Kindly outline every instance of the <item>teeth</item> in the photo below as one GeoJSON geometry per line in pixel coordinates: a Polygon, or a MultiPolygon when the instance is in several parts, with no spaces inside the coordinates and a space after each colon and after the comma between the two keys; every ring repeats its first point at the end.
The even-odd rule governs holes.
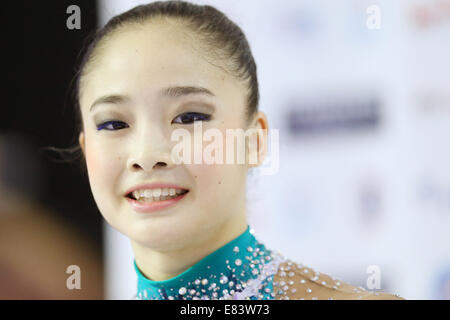
{"type": "Polygon", "coordinates": [[[153,189],[153,197],[156,198],[160,197],[162,192],[162,190],[160,189],[153,189]]]}
{"type": "Polygon", "coordinates": [[[171,198],[176,195],[178,195],[184,192],[184,190],[171,188],[155,188],[157,189],[136,190],[132,192],[133,196],[138,200],[153,201],[158,201],[165,200],[171,198]]]}

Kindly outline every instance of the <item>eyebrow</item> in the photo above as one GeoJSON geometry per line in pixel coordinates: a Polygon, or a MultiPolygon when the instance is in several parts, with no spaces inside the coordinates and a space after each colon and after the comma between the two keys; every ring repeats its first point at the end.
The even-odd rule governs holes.
{"type": "MultiPolygon", "coordinates": [[[[170,97],[174,98],[189,95],[196,94],[200,94],[212,96],[216,95],[206,88],[195,86],[177,86],[175,87],[171,87],[165,88],[160,91],[160,96],[170,97]]],[[[94,107],[100,104],[121,104],[129,101],[132,99],[126,95],[114,94],[106,95],[99,98],[94,101],[89,110],[92,111],[94,107]]]]}

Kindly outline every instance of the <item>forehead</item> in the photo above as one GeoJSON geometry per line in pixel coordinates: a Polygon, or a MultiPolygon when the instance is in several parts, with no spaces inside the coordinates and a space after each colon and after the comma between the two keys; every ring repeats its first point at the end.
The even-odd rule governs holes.
{"type": "Polygon", "coordinates": [[[114,92],[119,92],[133,96],[145,93],[150,96],[157,93],[162,88],[173,86],[197,86],[206,88],[215,93],[216,96],[225,98],[231,94],[245,96],[245,88],[240,82],[204,53],[196,38],[177,24],[155,22],[140,26],[127,27],[116,33],[105,42],[96,59],[92,68],[83,81],[82,89],[83,93],[80,102],[82,106],[87,104],[97,97],[114,92]]]}

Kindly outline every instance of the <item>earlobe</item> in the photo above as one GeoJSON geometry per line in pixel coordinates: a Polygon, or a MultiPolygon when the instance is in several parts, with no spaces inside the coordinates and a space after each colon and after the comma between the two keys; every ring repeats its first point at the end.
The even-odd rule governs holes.
{"type": "Polygon", "coordinates": [[[84,134],[82,131],[79,136],[79,144],[82,150],[83,154],[84,156],[85,154],[85,143],[84,134]]]}
{"type": "Polygon", "coordinates": [[[255,121],[256,122],[254,126],[257,131],[256,134],[257,135],[256,140],[257,145],[256,146],[257,158],[258,163],[255,165],[251,163],[250,167],[258,166],[262,164],[266,156],[267,152],[267,144],[268,128],[268,124],[266,115],[262,112],[258,112],[255,121]]]}

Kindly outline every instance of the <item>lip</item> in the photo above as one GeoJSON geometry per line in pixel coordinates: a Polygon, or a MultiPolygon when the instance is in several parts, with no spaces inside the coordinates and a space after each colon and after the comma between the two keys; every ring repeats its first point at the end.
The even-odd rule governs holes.
{"type": "Polygon", "coordinates": [[[174,184],[166,183],[151,183],[149,184],[143,184],[134,186],[126,191],[124,195],[125,197],[129,194],[136,190],[145,189],[164,188],[171,188],[183,190],[190,190],[174,184]]]}
{"type": "Polygon", "coordinates": [[[136,200],[126,197],[127,201],[128,201],[135,211],[142,213],[149,213],[165,209],[174,205],[184,198],[189,192],[186,193],[172,199],[163,200],[144,203],[145,202],[140,202],[136,200]]]}

